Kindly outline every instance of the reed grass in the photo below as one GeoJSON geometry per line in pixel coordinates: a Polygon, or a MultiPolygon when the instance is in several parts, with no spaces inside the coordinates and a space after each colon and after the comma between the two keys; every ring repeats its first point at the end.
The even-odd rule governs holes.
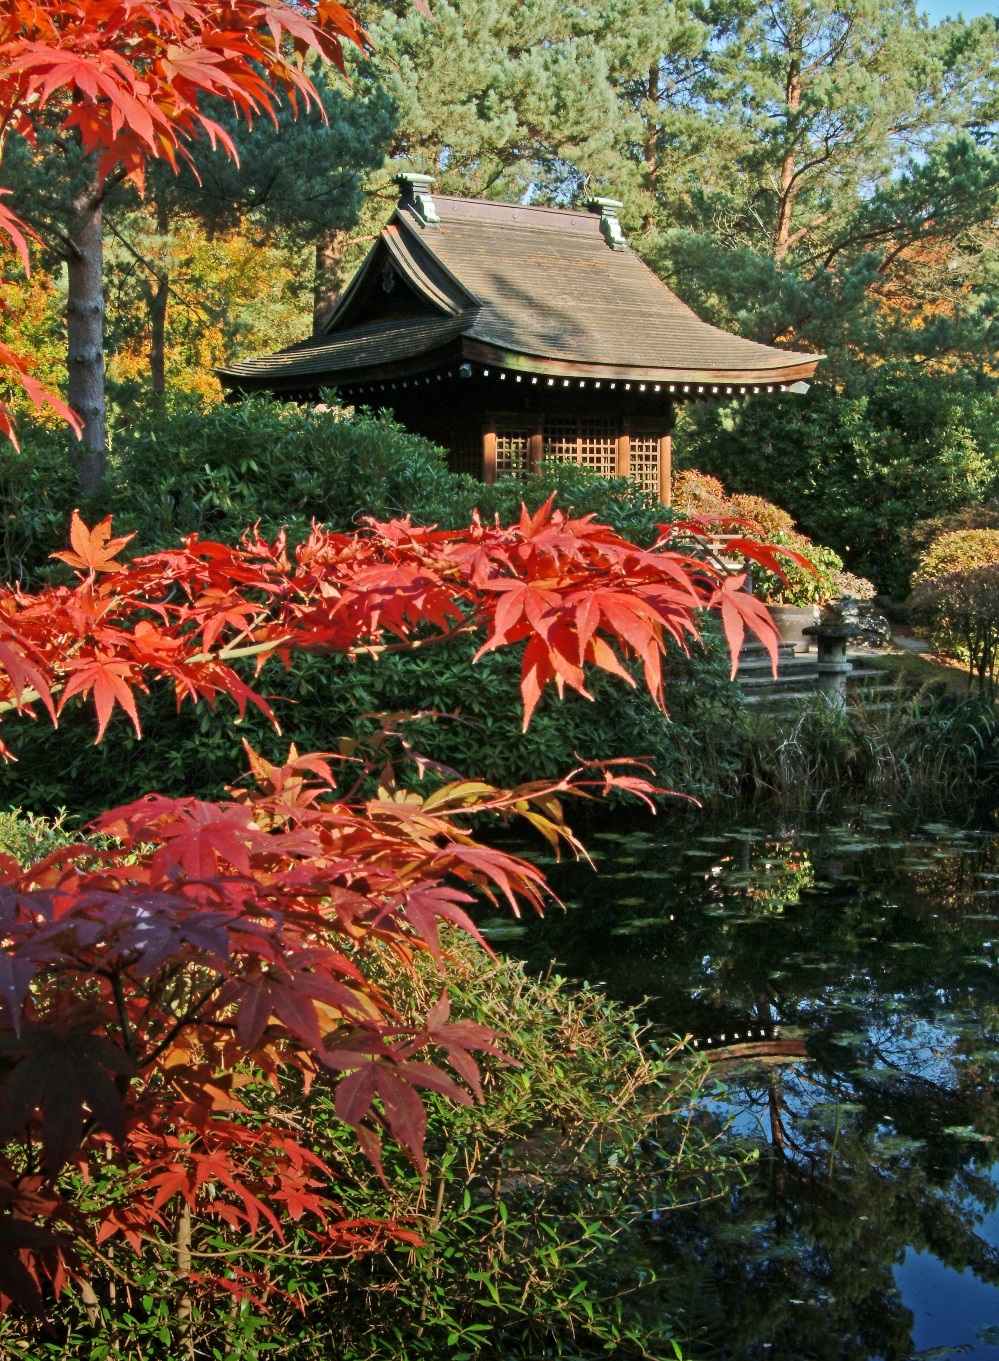
{"type": "Polygon", "coordinates": [[[994,706],[978,696],[957,695],[929,682],[915,689],[901,678],[890,691],[880,691],[876,703],[861,694],[848,696],[845,707],[838,707],[819,694],[784,714],[747,712],[743,718],[741,787],[753,797],[774,797],[803,804],[820,804],[838,792],[851,791],[897,802],[943,802],[959,797],[966,799],[983,791],[999,774],[999,717],[994,706]]]}

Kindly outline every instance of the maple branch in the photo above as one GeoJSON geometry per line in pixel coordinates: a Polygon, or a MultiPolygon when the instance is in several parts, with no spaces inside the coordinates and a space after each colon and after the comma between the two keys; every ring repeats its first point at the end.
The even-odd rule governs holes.
{"type": "MultiPolygon", "coordinates": [[[[126,1051],[133,1063],[138,1067],[134,1036],[128,1015],[127,1006],[120,970],[116,969],[108,975],[112,990],[126,1051]]],[[[122,1075],[117,1079],[119,1088],[123,1095],[132,1082],[129,1077],[122,1075]]]]}
{"type": "Polygon", "coordinates": [[[184,1016],[175,1021],[174,1025],[169,1029],[162,1040],[149,1052],[141,1066],[145,1068],[154,1063],[169,1049],[184,1029],[199,1020],[201,1011],[214,994],[223,986],[223,980],[219,978],[193,1004],[189,1004],[188,1009],[184,1016]]]}
{"type": "Polygon", "coordinates": [[[290,634],[279,639],[272,639],[262,643],[244,647],[238,647],[232,646],[221,649],[216,653],[206,652],[196,654],[185,660],[193,664],[199,664],[214,661],[226,661],[249,657],[256,656],[268,651],[275,651],[280,648],[294,642],[294,635],[290,634]]]}
{"type": "Polygon", "coordinates": [[[355,658],[364,656],[375,657],[392,653],[409,652],[445,643],[474,631],[482,623],[479,619],[473,618],[446,632],[426,638],[389,644],[357,645],[344,651],[341,655],[355,658]]]}
{"type": "MultiPolygon", "coordinates": [[[[0,701],[0,713],[23,709],[27,705],[41,700],[42,696],[29,687],[25,687],[22,691],[19,699],[0,701]]],[[[49,687],[52,692],[56,692],[63,687],[60,683],[49,687]]]]}

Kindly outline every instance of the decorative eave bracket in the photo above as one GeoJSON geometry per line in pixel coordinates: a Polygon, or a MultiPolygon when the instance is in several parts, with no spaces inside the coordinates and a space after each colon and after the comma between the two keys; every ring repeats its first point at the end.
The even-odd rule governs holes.
{"type": "Polygon", "coordinates": [[[622,251],[629,249],[619,221],[618,214],[623,206],[623,202],[607,198],[595,198],[588,201],[585,206],[600,213],[600,229],[607,243],[613,250],[622,251]]]}
{"type": "Polygon", "coordinates": [[[424,225],[437,226],[440,221],[431,192],[434,181],[433,177],[424,173],[406,171],[396,175],[393,182],[401,188],[399,208],[410,208],[424,225]]]}

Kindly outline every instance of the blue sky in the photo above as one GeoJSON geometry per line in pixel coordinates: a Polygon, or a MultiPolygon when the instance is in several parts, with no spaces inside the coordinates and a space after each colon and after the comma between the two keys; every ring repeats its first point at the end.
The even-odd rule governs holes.
{"type": "Polygon", "coordinates": [[[960,13],[966,20],[987,13],[999,13],[999,0],[922,0],[918,7],[935,23],[947,17],[953,17],[960,13]]]}

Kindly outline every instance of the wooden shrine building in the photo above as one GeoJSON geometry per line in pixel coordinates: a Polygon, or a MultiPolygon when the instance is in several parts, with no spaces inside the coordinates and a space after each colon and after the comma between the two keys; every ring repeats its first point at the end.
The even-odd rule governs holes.
{"type": "Polygon", "coordinates": [[[400,423],[449,449],[452,467],[491,482],[500,476],[528,474],[548,457],[571,460],[604,475],[629,475],[666,503],[670,502],[671,438],[676,404],[688,399],[793,389],[812,376],[820,356],[779,350],[738,337],[701,321],[627,246],[617,218],[618,202],[596,199],[584,210],[561,210],[433,195],[430,176],[400,174],[401,201],[319,335],[270,356],[238,362],[217,371],[229,393],[267,392],[286,399],[316,402],[324,389],[335,389],[343,403],[393,409],[400,423]]]}

